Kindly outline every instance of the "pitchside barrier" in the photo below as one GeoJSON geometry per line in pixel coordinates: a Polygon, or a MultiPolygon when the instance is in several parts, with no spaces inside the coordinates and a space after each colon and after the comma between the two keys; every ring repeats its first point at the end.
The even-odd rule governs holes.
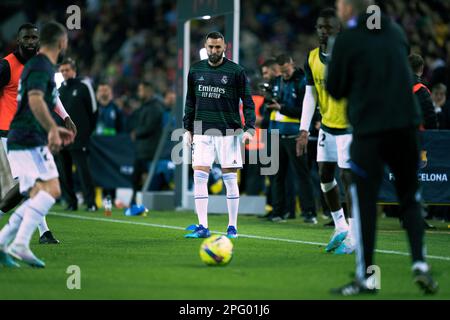
{"type": "MultiPolygon", "coordinates": [[[[450,131],[428,130],[420,133],[421,141],[419,171],[418,178],[421,184],[422,194],[425,203],[432,205],[450,205],[450,131]]],[[[396,204],[397,202],[394,185],[395,179],[394,175],[386,168],[379,198],[380,202],[384,204],[396,204]]]]}
{"type": "MultiPolygon", "coordinates": [[[[424,202],[431,205],[450,205],[450,131],[441,131],[430,130],[421,133],[421,152],[420,167],[418,178],[420,180],[424,202]]],[[[103,188],[131,188],[131,177],[133,172],[134,146],[128,135],[111,136],[92,136],[91,142],[89,163],[95,184],[103,188]]],[[[172,210],[176,209],[175,195],[173,191],[153,191],[143,193],[143,204],[152,210],[172,210]]],[[[385,204],[395,204],[397,200],[395,193],[394,182],[395,178],[386,167],[383,183],[380,190],[379,202],[385,204]]],[[[240,203],[240,212],[244,214],[264,214],[265,197],[259,196],[242,196],[240,203]]],[[[210,213],[227,213],[226,197],[222,195],[211,195],[210,200],[210,213]]],[[[188,191],[188,197],[187,210],[194,210],[194,201],[192,191],[188,191]]]]}

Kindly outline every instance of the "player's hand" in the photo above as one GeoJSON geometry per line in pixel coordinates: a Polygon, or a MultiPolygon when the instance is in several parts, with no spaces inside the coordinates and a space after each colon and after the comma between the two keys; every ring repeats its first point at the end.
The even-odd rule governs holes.
{"type": "Polygon", "coordinates": [[[267,107],[268,109],[273,110],[280,111],[281,109],[281,105],[277,102],[274,100],[272,100],[272,103],[268,104],[267,107]]]}
{"type": "Polygon", "coordinates": [[[296,153],[298,157],[302,156],[302,155],[307,153],[307,146],[308,142],[309,132],[301,129],[300,134],[296,139],[296,153]]]}
{"type": "Polygon", "coordinates": [[[49,150],[53,153],[56,153],[60,151],[62,147],[68,145],[72,143],[74,139],[74,134],[70,131],[62,127],[57,126],[53,126],[48,133],[48,146],[49,150]]]}
{"type": "Polygon", "coordinates": [[[183,142],[187,147],[191,147],[192,143],[192,133],[190,131],[186,131],[183,136],[183,142]]]}
{"type": "Polygon", "coordinates": [[[242,141],[245,145],[246,144],[250,143],[253,139],[254,138],[252,134],[247,131],[246,133],[245,131],[242,137],[242,141]]]}
{"type": "Polygon", "coordinates": [[[64,122],[65,128],[66,128],[72,132],[74,136],[74,139],[77,134],[77,128],[76,126],[70,117],[66,117],[64,120],[64,122]]]}

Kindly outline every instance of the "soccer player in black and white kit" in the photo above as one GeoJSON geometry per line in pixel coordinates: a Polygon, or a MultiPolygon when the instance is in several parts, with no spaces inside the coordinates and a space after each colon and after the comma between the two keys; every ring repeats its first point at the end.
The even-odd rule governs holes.
{"type": "Polygon", "coordinates": [[[239,190],[237,180],[237,170],[242,167],[241,142],[245,143],[251,140],[254,134],[255,126],[255,107],[251,96],[250,87],[243,67],[229,60],[223,56],[226,49],[226,45],[223,35],[217,31],[207,34],[205,45],[208,55],[208,59],[198,62],[191,66],[188,78],[188,86],[184,118],[185,142],[192,146],[192,160],[194,172],[194,191],[196,212],[200,223],[193,232],[185,236],[189,238],[205,238],[210,236],[207,217],[208,195],[208,180],[210,168],[217,157],[223,172],[223,179],[227,192],[227,201],[229,217],[227,236],[231,238],[237,238],[237,220],[239,201],[239,190]],[[242,100],[245,123],[242,133],[242,127],[239,109],[240,100],[242,100]]]}
{"type": "MultiPolygon", "coordinates": [[[[45,263],[36,257],[29,247],[31,238],[38,225],[43,219],[60,195],[60,189],[57,169],[51,152],[55,153],[59,151],[62,146],[73,142],[74,135],[71,131],[57,126],[51,114],[57,103],[58,95],[54,78],[54,66],[61,54],[66,51],[68,39],[67,32],[64,26],[55,22],[50,22],[43,27],[41,33],[41,47],[39,53],[28,61],[24,68],[20,79],[17,98],[18,108],[10,127],[8,135],[8,157],[11,167],[11,173],[19,179],[20,192],[30,198],[19,206],[11,216],[8,223],[0,232],[0,258],[7,262],[11,256],[34,267],[45,268],[45,263]]],[[[14,265],[8,262],[9,267],[14,265]]]]}

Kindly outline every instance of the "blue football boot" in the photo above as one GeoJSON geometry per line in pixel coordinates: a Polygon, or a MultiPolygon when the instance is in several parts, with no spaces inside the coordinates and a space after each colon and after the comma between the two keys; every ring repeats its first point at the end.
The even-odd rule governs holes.
{"type": "Polygon", "coordinates": [[[185,230],[190,231],[195,231],[195,229],[199,226],[196,224],[193,224],[189,225],[189,226],[185,228],[185,230]]]}
{"type": "Polygon", "coordinates": [[[4,251],[0,249],[0,266],[3,266],[9,268],[19,268],[20,266],[19,264],[15,262],[13,258],[7,253],[4,251]]]}
{"type": "Polygon", "coordinates": [[[208,228],[206,228],[202,225],[201,224],[197,226],[193,232],[185,235],[185,238],[207,238],[211,236],[211,234],[208,228]]]}
{"type": "Polygon", "coordinates": [[[355,250],[356,245],[353,242],[349,237],[346,237],[346,238],[341,244],[335,251],[335,254],[342,255],[348,254],[352,254],[355,250]]]}
{"type": "Polygon", "coordinates": [[[326,252],[330,252],[334,250],[339,247],[346,237],[348,233],[348,231],[340,231],[336,230],[333,235],[331,239],[325,249],[326,252]]]}
{"type": "Polygon", "coordinates": [[[39,268],[43,268],[45,267],[45,263],[34,255],[32,251],[30,249],[23,245],[18,245],[12,244],[8,249],[8,254],[9,254],[18,260],[22,261],[33,267],[39,268]]]}
{"type": "Polygon", "coordinates": [[[227,237],[230,239],[234,239],[238,238],[238,236],[237,229],[233,226],[228,226],[227,231],[227,237]]]}

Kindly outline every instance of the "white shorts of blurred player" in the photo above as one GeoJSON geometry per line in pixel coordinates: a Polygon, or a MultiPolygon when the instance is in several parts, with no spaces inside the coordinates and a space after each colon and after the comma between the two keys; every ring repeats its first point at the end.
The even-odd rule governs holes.
{"type": "Polygon", "coordinates": [[[53,156],[46,146],[44,147],[38,147],[22,150],[9,150],[8,157],[13,177],[18,177],[20,187],[20,191],[22,194],[26,193],[34,186],[37,181],[48,181],[59,177],[56,165],[53,156]]]}
{"type": "Polygon", "coordinates": [[[243,162],[241,152],[241,145],[239,136],[220,136],[198,135],[194,135],[192,146],[192,164],[194,168],[199,166],[206,167],[212,167],[214,161],[220,164],[222,168],[234,168],[238,169],[242,167],[243,162]]]}
{"type": "Polygon", "coordinates": [[[352,134],[334,135],[324,131],[325,130],[320,129],[319,131],[317,151],[317,162],[333,162],[337,163],[339,168],[344,169],[350,169],[350,148],[352,140],[352,134]]]}
{"type": "Polygon", "coordinates": [[[2,147],[0,149],[0,197],[3,199],[10,190],[17,184],[17,180],[14,179],[12,175],[10,165],[7,156],[7,139],[2,137],[1,140],[2,147]]]}

